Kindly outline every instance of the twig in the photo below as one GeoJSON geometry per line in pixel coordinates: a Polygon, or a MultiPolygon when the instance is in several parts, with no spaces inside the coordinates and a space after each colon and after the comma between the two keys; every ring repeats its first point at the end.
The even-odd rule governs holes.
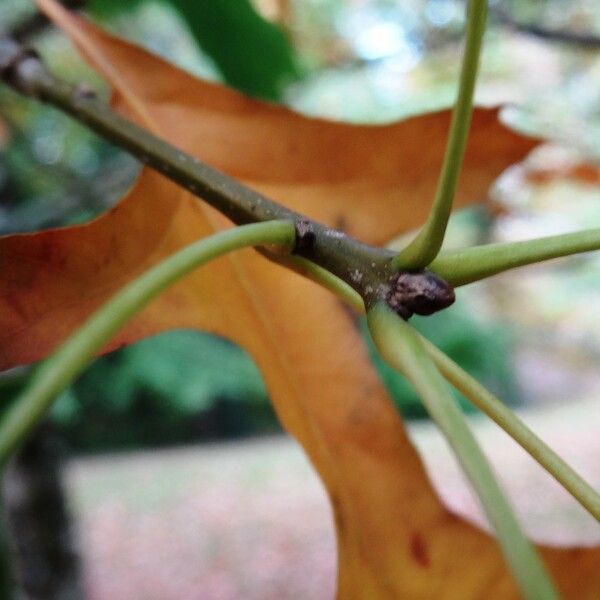
{"type": "Polygon", "coordinates": [[[167,143],[122,117],[98,100],[94,92],[81,86],[74,86],[55,77],[48,71],[39,56],[8,38],[0,38],[0,79],[22,94],[53,105],[72,116],[108,140],[126,150],[143,162],[213,206],[238,225],[282,219],[295,223],[297,244],[294,253],[322,267],[347,283],[360,294],[368,305],[381,300],[392,300],[396,311],[405,319],[414,314],[430,314],[448,306],[455,300],[452,288],[436,276],[424,270],[398,275],[392,264],[393,252],[370,246],[285,207],[273,201],[167,143]]]}
{"type": "Polygon", "coordinates": [[[490,14],[498,21],[502,24],[518,32],[531,35],[548,41],[561,43],[579,47],[583,49],[596,50],[600,50],[600,35],[591,34],[568,31],[562,29],[548,28],[532,23],[520,23],[513,18],[507,11],[497,7],[490,10],[490,14]]]}

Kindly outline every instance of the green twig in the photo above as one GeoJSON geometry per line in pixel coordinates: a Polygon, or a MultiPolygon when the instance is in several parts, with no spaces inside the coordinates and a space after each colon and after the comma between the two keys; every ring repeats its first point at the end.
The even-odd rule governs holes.
{"type": "Polygon", "coordinates": [[[0,423],[0,464],[4,464],[11,453],[43,415],[57,395],[87,366],[94,356],[122,326],[126,321],[163,290],[197,267],[225,253],[248,246],[271,245],[282,246],[287,249],[293,248],[295,241],[295,232],[293,223],[289,221],[274,221],[248,225],[220,232],[184,248],[147,271],[116,294],[91,317],[34,373],[28,386],[12,405],[0,423]]]}
{"type": "Polygon", "coordinates": [[[444,434],[476,492],[491,524],[497,534],[501,548],[525,598],[538,600],[543,599],[557,598],[552,582],[534,547],[528,542],[521,529],[506,498],[497,482],[489,465],[467,425],[466,420],[443,378],[435,366],[416,332],[385,305],[380,303],[368,310],[367,319],[375,344],[388,364],[406,376],[415,388],[429,413],[444,434]]]}
{"type": "Polygon", "coordinates": [[[600,522],[600,495],[584,480],[559,456],[533,432],[507,407],[503,403],[447,356],[430,342],[422,338],[427,351],[445,378],[476,406],[486,414],[494,421],[520,445],[577,500],[586,509],[600,522]]]}
{"type": "Polygon", "coordinates": [[[515,31],[533,36],[549,42],[558,42],[582,50],[598,51],[600,48],[600,36],[590,31],[589,33],[548,27],[530,22],[522,23],[518,21],[511,15],[509,11],[504,10],[499,6],[495,6],[492,11],[492,15],[502,24],[515,31]]]}
{"type": "Polygon", "coordinates": [[[426,267],[437,255],[442,245],[453,202],[466,147],[471,120],[473,104],[473,99],[478,69],[480,51],[485,30],[487,11],[487,0],[470,0],[469,5],[465,49],[463,57],[457,102],[453,112],[450,132],[439,182],[431,211],[426,222],[414,240],[394,258],[393,264],[396,269],[417,269],[426,267]]]}
{"type": "Polygon", "coordinates": [[[431,264],[429,268],[455,287],[474,282],[511,269],[552,259],[600,249],[600,229],[591,229],[578,232],[559,235],[524,241],[484,245],[440,254],[431,264]]]}

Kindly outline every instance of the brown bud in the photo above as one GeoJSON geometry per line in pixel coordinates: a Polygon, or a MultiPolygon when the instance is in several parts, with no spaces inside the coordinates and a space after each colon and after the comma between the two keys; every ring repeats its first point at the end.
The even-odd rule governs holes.
{"type": "Polygon", "coordinates": [[[388,305],[406,321],[414,314],[429,315],[448,307],[455,302],[455,296],[453,288],[445,281],[430,271],[424,270],[415,272],[397,272],[390,278],[385,299],[388,305]]]}

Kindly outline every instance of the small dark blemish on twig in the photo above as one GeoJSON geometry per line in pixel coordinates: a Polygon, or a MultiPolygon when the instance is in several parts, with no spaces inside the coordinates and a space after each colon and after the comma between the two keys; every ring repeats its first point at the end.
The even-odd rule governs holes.
{"type": "Polygon", "coordinates": [[[295,221],[296,238],[295,252],[309,250],[313,248],[315,242],[316,236],[311,222],[307,219],[301,218],[295,221]]]}

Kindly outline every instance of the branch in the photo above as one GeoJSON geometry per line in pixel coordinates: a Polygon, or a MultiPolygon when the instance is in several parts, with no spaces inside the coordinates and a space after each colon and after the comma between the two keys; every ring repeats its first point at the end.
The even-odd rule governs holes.
{"type": "Polygon", "coordinates": [[[296,231],[296,245],[294,253],[316,264],[344,281],[359,293],[366,303],[371,304],[380,300],[390,301],[401,316],[408,319],[413,313],[430,314],[448,306],[455,300],[452,289],[438,277],[427,271],[407,272],[399,274],[392,264],[393,252],[385,249],[372,247],[287,208],[264,196],[178,149],[117,114],[97,99],[94,92],[81,86],[74,86],[53,76],[35,52],[24,48],[9,38],[0,38],[0,79],[23,95],[51,104],[72,116],[108,140],[126,150],[143,162],[214,207],[238,225],[279,219],[294,222],[296,231]]]}
{"type": "Polygon", "coordinates": [[[497,7],[491,10],[491,14],[502,24],[518,32],[537,37],[546,40],[570,45],[577,46],[583,49],[596,50],[600,49],[600,36],[597,35],[567,31],[561,29],[547,28],[531,23],[520,23],[513,18],[508,12],[497,7]]]}

